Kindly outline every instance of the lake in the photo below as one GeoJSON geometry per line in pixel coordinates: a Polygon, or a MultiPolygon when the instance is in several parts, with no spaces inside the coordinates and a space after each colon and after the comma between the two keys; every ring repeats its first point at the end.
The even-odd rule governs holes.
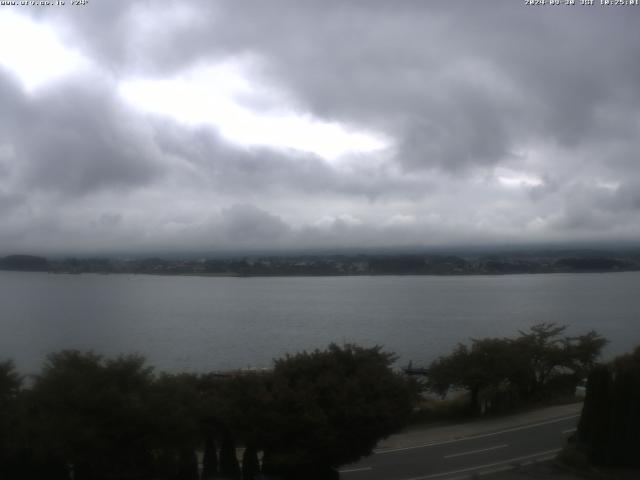
{"type": "Polygon", "coordinates": [[[640,272],[623,273],[481,276],[270,277],[256,278],[129,275],[63,274],[0,272],[0,359],[13,358],[22,372],[37,372],[47,353],[66,348],[89,349],[106,354],[141,352],[158,369],[172,371],[197,371],[270,366],[273,358],[304,349],[323,348],[332,342],[354,342],[367,346],[379,344],[399,355],[399,365],[426,363],[472,337],[511,336],[537,322],[555,322],[568,325],[570,335],[595,329],[611,341],[605,352],[607,357],[630,350],[640,343],[640,272]]]}

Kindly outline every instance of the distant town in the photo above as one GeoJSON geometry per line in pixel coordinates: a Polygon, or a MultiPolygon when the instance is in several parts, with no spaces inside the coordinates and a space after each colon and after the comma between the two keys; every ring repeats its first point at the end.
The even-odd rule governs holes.
{"type": "Polygon", "coordinates": [[[325,254],[281,255],[187,258],[48,258],[30,255],[10,255],[0,259],[0,270],[29,271],[75,274],[87,273],[108,274],[204,275],[219,276],[333,276],[356,275],[458,275],[595,272],[640,271],[640,251],[615,252],[593,251],[563,251],[452,255],[440,254],[397,253],[393,254],[325,254]]]}

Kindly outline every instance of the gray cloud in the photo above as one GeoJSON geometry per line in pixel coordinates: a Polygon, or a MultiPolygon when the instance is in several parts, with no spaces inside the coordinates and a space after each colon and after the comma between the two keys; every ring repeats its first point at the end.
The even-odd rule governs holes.
{"type": "Polygon", "coordinates": [[[20,206],[24,205],[26,199],[24,195],[16,194],[6,194],[0,191],[0,213],[7,212],[15,209],[20,206]]]}
{"type": "Polygon", "coordinates": [[[396,4],[375,0],[314,2],[310,1],[178,2],[159,8],[150,1],[132,3],[116,0],[79,9],[21,9],[19,13],[51,27],[91,63],[89,68],[34,93],[25,92],[18,77],[0,65],[0,235],[6,250],[23,245],[40,250],[161,247],[296,246],[419,245],[480,242],[630,239],[640,233],[638,160],[640,113],[640,52],[632,47],[640,41],[635,10],[600,7],[528,8],[517,2],[427,2],[410,0],[396,4]],[[308,152],[233,144],[214,126],[184,124],[172,119],[135,110],[119,96],[120,82],[133,78],[172,78],[198,66],[240,59],[248,65],[247,81],[258,89],[237,95],[241,106],[265,115],[286,107],[304,117],[383,134],[393,142],[390,150],[331,161],[308,152]]]}
{"type": "Polygon", "coordinates": [[[289,227],[282,219],[252,205],[241,204],[243,205],[234,205],[221,211],[220,229],[223,236],[232,244],[249,245],[255,245],[268,244],[281,238],[288,233],[289,227]]]}
{"type": "Polygon", "coordinates": [[[87,88],[81,81],[46,92],[35,100],[24,97],[17,86],[5,83],[0,89],[0,99],[9,105],[1,122],[0,141],[11,146],[23,188],[54,191],[64,195],[82,195],[105,188],[116,188],[143,185],[160,173],[152,153],[147,148],[140,129],[129,121],[118,108],[112,93],[94,84],[87,88]]]}

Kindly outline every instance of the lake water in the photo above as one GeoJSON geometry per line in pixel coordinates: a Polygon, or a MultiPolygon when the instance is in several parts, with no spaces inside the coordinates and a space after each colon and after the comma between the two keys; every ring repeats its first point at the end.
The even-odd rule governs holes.
{"type": "Polygon", "coordinates": [[[556,322],[568,325],[570,334],[596,330],[612,341],[605,351],[608,358],[640,344],[640,273],[564,274],[488,276],[416,276],[241,278],[128,275],[61,275],[41,273],[0,272],[0,358],[13,358],[22,372],[37,372],[47,353],[65,348],[89,349],[106,354],[141,352],[158,369],[173,371],[195,371],[270,366],[272,358],[304,349],[322,348],[333,342],[354,342],[367,346],[380,344],[397,353],[402,366],[412,359],[415,365],[426,363],[470,337],[511,336],[537,322],[556,322]]]}

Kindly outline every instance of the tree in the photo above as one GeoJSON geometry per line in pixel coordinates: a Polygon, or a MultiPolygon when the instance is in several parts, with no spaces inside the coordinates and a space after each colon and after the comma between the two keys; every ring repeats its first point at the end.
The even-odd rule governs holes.
{"type": "Polygon", "coordinates": [[[512,404],[516,399],[535,400],[544,396],[574,391],[577,383],[585,377],[593,366],[607,341],[594,331],[575,337],[561,336],[567,328],[551,323],[543,323],[532,326],[528,331],[522,331],[516,339],[498,338],[472,339],[470,347],[460,343],[451,354],[439,357],[426,370],[426,389],[443,396],[452,388],[466,389],[470,396],[470,408],[473,413],[481,413],[484,406],[496,401],[498,392],[506,393],[512,404]],[[481,398],[484,393],[485,401],[481,398]]]}
{"type": "Polygon", "coordinates": [[[194,480],[198,477],[195,449],[205,447],[203,478],[222,478],[240,479],[241,474],[236,454],[235,441],[245,446],[244,479],[254,478],[259,469],[258,451],[263,451],[263,469],[291,479],[336,478],[335,468],[370,453],[378,440],[401,427],[410,415],[417,392],[414,383],[390,369],[395,357],[379,348],[331,345],[328,350],[289,356],[276,361],[273,371],[261,374],[220,378],[216,375],[164,374],[156,376],[139,356],[126,356],[110,359],[95,354],[70,350],[50,355],[30,389],[23,390],[12,364],[0,363],[0,477],[61,480],[73,475],[76,480],[147,479],[194,480]],[[215,439],[222,442],[218,463],[215,439]],[[10,450],[5,441],[10,438],[10,450]]]}
{"type": "Polygon", "coordinates": [[[255,480],[255,478],[260,472],[260,467],[257,453],[257,449],[252,444],[247,445],[243,454],[242,467],[242,480],[255,480]]]}
{"type": "Polygon", "coordinates": [[[11,361],[0,362],[0,478],[9,478],[19,471],[22,466],[20,459],[22,453],[20,443],[17,438],[18,435],[16,421],[18,417],[19,407],[17,400],[22,388],[22,377],[16,372],[14,363],[11,361]]]}
{"type": "Polygon", "coordinates": [[[603,463],[607,455],[607,444],[609,437],[611,401],[611,388],[612,376],[609,367],[603,365],[595,368],[590,372],[588,379],[584,405],[578,427],[578,437],[582,443],[588,445],[588,455],[598,463],[603,463]]]}
{"type": "Polygon", "coordinates": [[[16,372],[14,363],[10,360],[6,361],[0,363],[0,407],[3,407],[17,396],[22,386],[22,377],[16,372]]]}
{"type": "Polygon", "coordinates": [[[283,475],[287,478],[333,478],[339,465],[355,461],[371,452],[378,441],[402,427],[410,416],[416,395],[416,385],[392,371],[393,355],[385,352],[380,347],[364,348],[348,344],[341,347],[334,344],[324,351],[305,352],[277,360],[269,385],[269,394],[261,424],[258,444],[264,450],[263,472],[283,475]]]}
{"type": "Polygon", "coordinates": [[[640,346],[633,353],[616,358],[611,364],[594,368],[589,377],[584,405],[577,432],[578,447],[585,451],[589,459],[596,465],[628,467],[640,467],[640,346]]]}
{"type": "Polygon", "coordinates": [[[144,359],[136,356],[121,357],[114,360],[105,360],[99,355],[74,351],[65,351],[49,356],[41,374],[36,378],[31,395],[36,408],[33,414],[33,423],[37,426],[38,450],[62,463],[74,465],[76,480],[107,478],[148,472],[151,468],[151,437],[154,421],[147,409],[152,377],[151,368],[144,366],[144,359]]]}
{"type": "Polygon", "coordinates": [[[532,326],[528,332],[520,331],[520,337],[515,340],[515,346],[527,359],[527,366],[521,377],[520,391],[526,398],[531,398],[540,391],[556,368],[563,365],[566,359],[563,348],[563,340],[558,336],[566,330],[566,326],[559,326],[553,323],[541,323],[532,326]]]}
{"type": "Polygon", "coordinates": [[[181,448],[178,455],[178,471],[176,476],[176,480],[199,480],[198,471],[197,458],[195,452],[191,449],[185,446],[186,447],[181,448]]]}
{"type": "Polygon", "coordinates": [[[520,357],[509,339],[488,338],[479,340],[473,339],[470,348],[460,343],[449,356],[442,356],[432,363],[427,370],[427,389],[443,396],[452,388],[462,388],[468,390],[470,394],[470,409],[472,413],[481,413],[482,409],[480,397],[482,391],[491,388],[497,391],[504,383],[517,376],[520,357]]]}
{"type": "Polygon", "coordinates": [[[201,394],[198,387],[198,379],[196,375],[190,374],[171,374],[163,373],[151,384],[151,392],[148,407],[156,421],[155,426],[155,436],[159,448],[173,451],[177,453],[187,445],[192,448],[203,442],[203,435],[201,425],[202,409],[201,394]]]}
{"type": "Polygon", "coordinates": [[[596,332],[592,330],[585,334],[575,337],[568,337],[563,340],[563,346],[566,360],[565,366],[572,370],[578,379],[586,379],[592,368],[596,365],[603,348],[607,345],[608,341],[596,332]]]}
{"type": "Polygon", "coordinates": [[[516,339],[514,344],[522,358],[526,359],[526,370],[520,375],[519,388],[521,393],[526,399],[539,398],[550,393],[548,389],[553,380],[557,381],[561,377],[570,379],[568,390],[573,391],[577,382],[585,378],[601,353],[602,348],[609,342],[594,331],[577,337],[561,336],[566,331],[567,326],[559,326],[553,323],[541,323],[531,327],[528,332],[520,331],[520,337],[516,339]]]}
{"type": "Polygon", "coordinates": [[[613,381],[611,387],[611,401],[609,451],[609,462],[613,465],[632,467],[640,467],[640,347],[638,347],[634,354],[622,356],[613,366],[613,381]]]}
{"type": "Polygon", "coordinates": [[[236,454],[236,446],[232,434],[228,431],[224,431],[220,453],[220,477],[231,480],[239,480],[241,475],[240,468],[236,454]]]}
{"type": "Polygon", "coordinates": [[[215,478],[218,472],[218,461],[216,449],[216,443],[213,434],[207,433],[205,439],[205,445],[203,457],[203,461],[202,480],[211,480],[215,478]]]}

